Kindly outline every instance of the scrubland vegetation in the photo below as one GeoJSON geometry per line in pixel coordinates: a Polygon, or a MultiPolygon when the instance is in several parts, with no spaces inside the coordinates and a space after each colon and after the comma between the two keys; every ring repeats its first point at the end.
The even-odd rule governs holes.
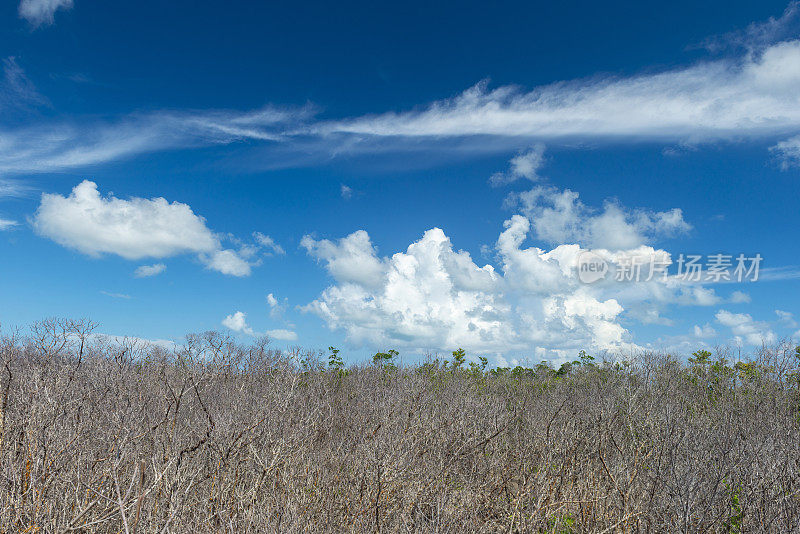
{"type": "Polygon", "coordinates": [[[569,365],[492,370],[463,352],[415,366],[399,366],[396,351],[379,352],[370,363],[346,368],[338,350],[318,354],[271,349],[265,340],[244,346],[218,333],[188,336],[184,345],[170,350],[132,340],[114,340],[94,335],[91,323],[50,320],[33,325],[25,336],[7,335],[0,341],[2,412],[0,452],[0,529],[4,532],[182,532],[800,532],[800,350],[788,343],[765,347],[743,362],[724,351],[695,353],[690,360],[664,354],[643,354],[629,361],[598,361],[583,352],[569,365]]]}

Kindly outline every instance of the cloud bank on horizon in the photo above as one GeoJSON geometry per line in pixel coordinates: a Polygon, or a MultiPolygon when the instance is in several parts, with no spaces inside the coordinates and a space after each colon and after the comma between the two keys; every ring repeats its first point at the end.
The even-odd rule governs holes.
{"type": "MultiPolygon", "coordinates": [[[[628,355],[647,348],[634,342],[633,335],[622,323],[628,317],[645,324],[671,322],[660,314],[671,306],[715,306],[725,302],[709,284],[688,284],[674,276],[655,277],[626,284],[609,279],[593,285],[581,282],[578,271],[581,255],[590,251],[617,268],[628,262],[674,264],[669,252],[647,244],[664,235],[690,231],[679,208],[664,212],[628,208],[608,201],[600,210],[582,204],[577,193],[539,185],[528,191],[511,196],[519,212],[506,220],[493,248],[499,267],[476,264],[468,252],[457,250],[441,228],[431,228],[404,250],[382,258],[364,229],[334,241],[305,236],[300,243],[310,256],[321,263],[335,282],[302,310],[321,316],[331,329],[342,329],[354,345],[399,347],[422,352],[444,348],[464,347],[472,351],[505,354],[532,349],[536,358],[564,360],[582,349],[628,355]],[[550,250],[523,244],[529,239],[557,244],[550,250]]],[[[716,315],[717,323],[730,328],[736,342],[752,346],[777,339],[769,325],[720,309],[716,315]]],[[[700,344],[715,330],[709,325],[697,325],[678,341],[700,344]]],[[[531,176],[537,175],[544,157],[540,148],[535,149],[537,163],[526,172],[531,176]]],[[[731,303],[748,297],[740,291],[731,295],[731,303]]]]}

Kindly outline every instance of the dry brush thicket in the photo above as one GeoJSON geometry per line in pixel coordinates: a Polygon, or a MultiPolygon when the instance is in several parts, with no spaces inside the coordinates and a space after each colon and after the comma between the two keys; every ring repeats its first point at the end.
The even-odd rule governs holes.
{"type": "Polygon", "coordinates": [[[184,345],[173,349],[93,335],[90,323],[50,320],[33,325],[25,336],[5,336],[0,343],[2,410],[0,457],[0,523],[2,532],[531,532],[787,532],[800,530],[800,437],[797,351],[787,343],[757,351],[752,362],[732,365],[727,354],[698,354],[689,364],[669,355],[645,354],[625,363],[594,362],[589,358],[556,371],[546,367],[488,372],[479,365],[463,366],[459,360],[395,368],[388,352],[371,364],[343,369],[335,353],[329,364],[308,353],[272,350],[264,341],[244,346],[216,332],[188,337],[184,345]]]}

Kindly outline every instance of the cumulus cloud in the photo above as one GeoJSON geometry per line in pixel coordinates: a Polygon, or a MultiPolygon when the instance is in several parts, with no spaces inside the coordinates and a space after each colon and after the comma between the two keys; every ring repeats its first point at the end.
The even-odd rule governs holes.
{"type": "Polygon", "coordinates": [[[539,186],[528,191],[511,197],[510,204],[516,202],[523,214],[532,221],[535,233],[538,238],[549,243],[577,242],[590,248],[601,248],[615,250],[636,248],[651,239],[688,232],[692,228],[683,218],[682,210],[676,208],[663,212],[641,209],[627,209],[614,202],[607,201],[601,210],[588,207],[580,201],[579,194],[568,189],[561,190],[548,186],[539,186]]]}
{"type": "Polygon", "coordinates": [[[718,304],[721,300],[714,290],[700,285],[691,285],[689,286],[681,286],[678,292],[675,302],[679,304],[703,306],[712,306],[718,304]]]}
{"type": "Polygon", "coordinates": [[[694,333],[695,337],[700,338],[714,338],[717,334],[716,330],[709,324],[707,323],[702,326],[694,325],[694,333]]]}
{"type": "MultiPolygon", "coordinates": [[[[624,309],[620,301],[608,295],[612,285],[584,285],[577,279],[577,259],[583,251],[579,245],[561,245],[550,251],[522,246],[530,231],[530,221],[522,215],[516,215],[507,221],[496,245],[501,267],[499,271],[491,265],[477,265],[466,251],[457,251],[441,228],[430,229],[404,251],[388,257],[380,257],[365,231],[358,231],[335,242],[304,237],[305,246],[310,255],[320,260],[336,282],[303,309],[321,316],[331,328],[344,330],[349,341],[357,345],[406,347],[419,350],[464,347],[472,350],[501,353],[529,350],[543,357],[565,357],[581,349],[619,351],[635,350],[630,334],[620,323],[624,309]]],[[[674,290],[661,283],[662,288],[644,297],[630,296],[631,300],[654,297],[662,293],[665,299],[674,298],[674,290]]],[[[652,248],[631,253],[660,253],[652,248]]],[[[614,261],[616,256],[606,251],[609,261],[614,261]]]]}
{"type": "MultiPolygon", "coordinates": [[[[240,252],[222,248],[221,238],[207,227],[205,219],[195,214],[188,205],[178,202],[170,202],[163,198],[139,198],[121,199],[110,195],[106,197],[101,196],[96,183],[86,180],[73,188],[69,196],[45,193],[32,221],[35,232],[62,245],[93,257],[114,254],[129,260],[148,258],[164,258],[181,254],[195,254],[210,269],[234,276],[245,276],[250,274],[251,265],[240,252]]],[[[245,255],[252,255],[251,249],[245,249],[245,255]]]]}
{"type": "Polygon", "coordinates": [[[255,333],[246,321],[246,313],[237,310],[235,313],[227,316],[222,320],[222,325],[231,330],[249,335],[255,335],[255,333]]]}
{"type": "Polygon", "coordinates": [[[298,337],[295,331],[284,329],[274,329],[272,330],[267,330],[266,333],[267,336],[272,339],[286,341],[297,341],[298,337]]]}
{"type": "Polygon", "coordinates": [[[750,303],[751,299],[750,295],[742,291],[737,291],[733,291],[729,299],[731,303],[750,303]]]}
{"type": "MultiPolygon", "coordinates": [[[[499,353],[530,351],[538,357],[564,358],[582,349],[621,352],[638,349],[622,322],[633,320],[646,324],[671,324],[671,319],[661,316],[662,309],[670,305],[710,306],[721,302],[714,290],[699,283],[689,283],[666,271],[673,261],[669,252],[647,245],[645,241],[690,230],[679,208],[662,212],[628,208],[608,201],[600,210],[581,203],[576,192],[537,185],[532,190],[517,194],[510,203],[520,211],[507,219],[493,249],[497,265],[477,265],[468,252],[455,249],[442,228],[431,228],[403,251],[382,257],[366,231],[359,230],[337,240],[319,239],[306,234],[300,245],[327,270],[334,283],[302,309],[322,317],[330,328],[344,330],[349,341],[357,345],[406,347],[417,350],[462,348],[499,353]],[[578,275],[579,264],[588,253],[607,267],[607,274],[588,283],[578,275]],[[644,266],[632,282],[621,276],[632,265],[644,266]],[[530,239],[555,246],[549,250],[525,244],[530,239]]],[[[517,173],[533,177],[535,168],[523,165],[517,173]]],[[[278,301],[269,294],[268,300],[273,307],[278,301]]],[[[522,164],[511,162],[511,170],[522,164]]]]}
{"type": "Polygon", "coordinates": [[[366,231],[359,230],[340,240],[336,243],[326,240],[317,241],[307,234],[301,241],[301,245],[315,258],[326,263],[326,268],[338,281],[354,283],[366,287],[377,287],[381,285],[386,268],[383,261],[376,256],[374,248],[366,231]]]}
{"type": "Polygon", "coordinates": [[[341,197],[346,200],[347,200],[351,199],[353,195],[353,191],[351,187],[344,184],[341,184],[340,191],[341,197]]]}
{"type": "Polygon", "coordinates": [[[775,342],[777,338],[768,323],[754,320],[749,314],[735,314],[725,310],[719,310],[715,317],[720,324],[729,328],[734,336],[734,341],[739,345],[744,345],[759,346],[763,344],[770,344],[775,342]]]}
{"type": "Polygon", "coordinates": [[[18,12],[20,17],[26,19],[29,23],[35,27],[46,25],[53,24],[55,12],[59,9],[70,9],[73,5],[73,0],[22,0],[19,5],[18,12]]]}
{"type": "Polygon", "coordinates": [[[162,273],[166,270],[166,265],[162,263],[158,263],[151,265],[143,265],[138,267],[134,272],[134,276],[137,278],[142,278],[155,276],[162,273]]]}
{"type": "Polygon", "coordinates": [[[775,312],[778,317],[780,323],[789,328],[793,329],[798,327],[798,323],[794,318],[794,314],[783,310],[775,310],[775,312]]]}
{"type": "Polygon", "coordinates": [[[219,272],[223,274],[239,277],[248,276],[251,274],[251,264],[239,255],[235,250],[228,249],[217,250],[210,254],[201,254],[200,258],[205,263],[208,268],[219,272]]]}
{"type": "Polygon", "coordinates": [[[288,299],[284,298],[281,302],[273,293],[269,293],[266,298],[268,304],[270,309],[270,317],[274,319],[280,318],[283,314],[288,306],[288,299]]]}
{"type": "Polygon", "coordinates": [[[499,281],[492,267],[478,268],[466,252],[455,252],[443,232],[436,228],[428,231],[404,253],[398,253],[389,258],[378,258],[366,232],[356,232],[334,243],[329,241],[316,241],[306,235],[303,241],[308,253],[324,262],[326,268],[339,284],[326,289],[320,298],[305,308],[320,315],[334,328],[344,328],[351,342],[378,345],[389,343],[441,348],[453,347],[458,344],[483,347],[492,346],[500,342],[513,343],[513,333],[501,319],[501,314],[507,313],[507,305],[489,289],[499,281]]]}
{"type": "Polygon", "coordinates": [[[528,150],[518,154],[510,160],[507,172],[495,173],[490,179],[490,183],[495,186],[503,185],[514,182],[521,178],[527,179],[531,181],[535,181],[539,179],[538,172],[544,161],[544,154],[545,148],[543,144],[538,144],[528,150]]]}
{"type": "Polygon", "coordinates": [[[245,334],[251,336],[265,335],[273,339],[287,341],[294,341],[298,339],[296,332],[286,329],[277,329],[269,330],[262,334],[255,331],[248,325],[246,318],[246,313],[237,310],[235,313],[225,317],[222,322],[223,326],[233,331],[245,334]]]}
{"type": "Polygon", "coordinates": [[[150,199],[134,198],[128,200],[101,196],[96,183],[86,180],[73,188],[70,196],[44,193],[34,219],[34,228],[39,233],[62,245],[95,257],[108,252],[132,260],[148,257],[165,257],[188,252],[204,252],[218,248],[218,240],[207,227],[203,218],[196,215],[188,205],[159,198],[150,199]]]}

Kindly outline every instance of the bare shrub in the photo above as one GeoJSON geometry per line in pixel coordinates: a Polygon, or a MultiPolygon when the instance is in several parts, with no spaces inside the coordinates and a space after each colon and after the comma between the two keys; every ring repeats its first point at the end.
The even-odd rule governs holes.
{"type": "Polygon", "coordinates": [[[789,342],[763,348],[750,360],[731,362],[731,353],[696,353],[688,363],[666,354],[643,354],[631,361],[597,362],[587,355],[557,370],[547,367],[486,370],[486,361],[469,364],[461,352],[449,363],[433,359],[419,366],[397,367],[393,352],[379,353],[372,364],[344,368],[339,356],[270,349],[266,338],[245,346],[218,332],[188,336],[184,344],[171,350],[139,341],[96,336],[92,322],[50,319],[31,326],[29,335],[10,334],[0,339],[0,529],[4,532],[571,532],[791,532],[800,530],[800,353],[789,342]]]}

